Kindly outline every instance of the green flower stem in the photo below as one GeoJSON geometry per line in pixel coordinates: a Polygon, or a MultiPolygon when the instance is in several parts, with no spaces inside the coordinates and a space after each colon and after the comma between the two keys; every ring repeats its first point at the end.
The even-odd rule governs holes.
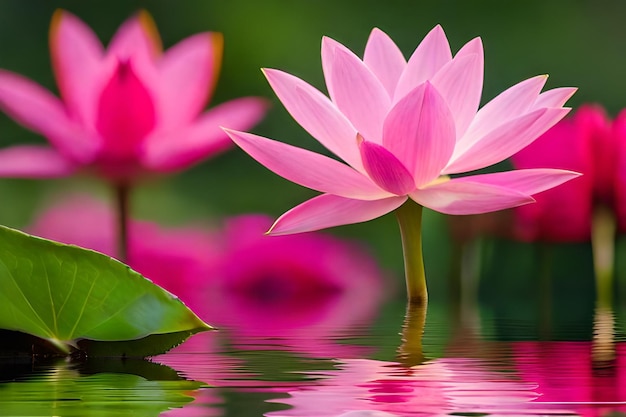
{"type": "Polygon", "coordinates": [[[125,263],[129,262],[128,244],[129,236],[128,238],[129,220],[129,202],[130,186],[124,182],[120,182],[115,185],[115,194],[117,217],[117,254],[119,260],[125,263]]]}
{"type": "Polygon", "coordinates": [[[615,321],[612,304],[613,298],[613,282],[615,247],[616,219],[613,211],[604,205],[600,205],[594,209],[592,224],[592,244],[597,296],[594,320],[594,332],[592,346],[592,362],[594,368],[608,368],[614,365],[616,356],[615,339],[615,321]]]}
{"type": "Polygon", "coordinates": [[[422,206],[410,199],[406,202],[395,211],[401,234],[404,259],[405,273],[408,299],[410,303],[426,306],[427,302],[427,290],[425,273],[423,261],[421,234],[422,212],[422,206]]]}
{"type": "Polygon", "coordinates": [[[616,224],[615,217],[612,211],[606,207],[601,205],[594,209],[592,225],[592,243],[594,267],[596,277],[597,301],[597,305],[603,307],[609,307],[611,304],[613,284],[613,273],[615,238],[616,224]]]}

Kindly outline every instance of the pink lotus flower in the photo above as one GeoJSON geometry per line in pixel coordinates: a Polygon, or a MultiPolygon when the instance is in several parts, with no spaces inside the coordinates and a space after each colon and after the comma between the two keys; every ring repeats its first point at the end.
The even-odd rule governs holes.
{"type": "Polygon", "coordinates": [[[299,78],[278,70],[266,69],[265,75],[278,97],[297,122],[330,151],[346,162],[342,163],[332,158],[255,135],[226,129],[228,135],[247,153],[274,172],[292,181],[323,193],[283,214],[270,229],[270,234],[283,235],[366,221],[396,210],[402,235],[409,300],[425,303],[427,296],[421,249],[421,206],[449,214],[474,214],[494,211],[533,202],[531,195],[558,185],[579,175],[570,171],[547,169],[534,169],[450,178],[450,174],[457,174],[482,168],[503,160],[526,146],[562,118],[570,110],[562,106],[576,89],[560,88],[540,93],[548,77],[539,76],[524,81],[510,88],[479,109],[483,79],[483,50],[480,38],[470,41],[453,57],[443,29],[437,25],[421,43],[407,62],[398,48],[388,36],[378,29],[372,30],[362,60],[351,51],[334,40],[324,38],[322,44],[322,66],[330,98],[299,78]]]}
{"type": "Polygon", "coordinates": [[[585,175],[566,184],[538,195],[536,204],[519,207],[514,210],[515,218],[515,233],[517,238],[529,241],[539,240],[556,242],[579,241],[587,241],[591,239],[592,219],[595,208],[601,205],[612,211],[617,210],[615,205],[617,185],[618,159],[624,146],[612,123],[602,108],[595,105],[587,105],[580,108],[573,117],[562,120],[527,147],[512,156],[513,165],[519,169],[535,168],[542,166],[578,171],[585,175]]]}
{"type": "Polygon", "coordinates": [[[222,35],[217,33],[201,33],[188,38],[163,53],[156,28],[147,12],[141,12],[121,26],[105,50],[93,32],[78,18],[65,11],[57,11],[53,18],[50,33],[50,45],[53,67],[61,96],[61,100],[33,82],[21,76],[4,70],[0,71],[0,108],[22,125],[47,138],[53,147],[30,145],[16,146],[0,151],[0,176],[39,178],[66,176],[85,166],[96,168],[98,173],[115,182],[129,182],[145,172],[168,172],[184,168],[228,147],[230,142],[218,126],[248,129],[265,114],[266,102],[258,98],[241,98],[221,104],[201,115],[217,79],[222,51],[222,35]]]}
{"type": "Polygon", "coordinates": [[[448,175],[479,169],[503,160],[527,145],[564,116],[570,109],[561,107],[576,89],[562,88],[540,93],[548,77],[538,76],[515,85],[478,110],[483,82],[483,49],[479,38],[469,41],[453,58],[443,30],[438,25],[424,39],[407,63],[396,45],[380,30],[374,29],[367,43],[363,61],[342,45],[328,38],[322,41],[322,63],[330,99],[309,84],[282,71],[267,69],[265,74],[274,90],[289,112],[312,136],[347,163],[343,164],[331,158],[251,134],[227,130],[230,136],[239,146],[265,166],[289,180],[324,193],[284,214],[271,229],[271,234],[287,234],[370,220],[396,209],[409,198],[421,205],[448,214],[472,214],[492,211],[533,202],[531,195],[552,187],[578,175],[571,172],[548,169],[522,170],[449,179],[448,175]]]}

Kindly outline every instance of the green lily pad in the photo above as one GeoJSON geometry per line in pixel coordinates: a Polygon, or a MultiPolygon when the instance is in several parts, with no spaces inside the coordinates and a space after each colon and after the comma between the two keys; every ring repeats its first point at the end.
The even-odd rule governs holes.
{"type": "Polygon", "coordinates": [[[0,329],[14,330],[30,334],[49,341],[63,353],[69,353],[72,346],[77,348],[77,342],[84,339],[108,342],[140,339],[150,335],[207,330],[212,328],[200,319],[178,299],[117,260],[96,252],[35,237],[0,225],[0,329]]]}

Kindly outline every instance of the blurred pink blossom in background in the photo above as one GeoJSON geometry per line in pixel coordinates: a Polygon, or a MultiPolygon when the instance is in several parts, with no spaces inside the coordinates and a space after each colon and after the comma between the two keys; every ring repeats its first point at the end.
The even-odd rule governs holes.
{"type": "Polygon", "coordinates": [[[168,172],[185,168],[228,147],[231,143],[219,126],[247,129],[260,120],[267,108],[266,100],[258,98],[242,98],[223,103],[201,114],[215,87],[221,63],[223,39],[220,33],[203,33],[191,36],[164,52],[155,26],[147,12],[140,12],[121,26],[105,50],[91,29],[75,16],[65,11],[57,11],[53,18],[50,33],[50,47],[53,67],[61,99],[24,77],[4,70],[0,70],[0,108],[25,127],[47,138],[52,147],[33,145],[18,145],[0,151],[0,176],[44,178],[69,175],[82,166],[95,167],[98,174],[116,182],[129,182],[146,172],[168,172]]]}
{"type": "MultiPolygon", "coordinates": [[[[325,357],[353,354],[356,347],[334,343],[333,337],[345,336],[345,331],[370,324],[383,300],[389,293],[389,286],[377,264],[360,245],[322,234],[279,237],[264,236],[263,232],[271,223],[271,218],[261,215],[245,215],[229,219],[224,230],[212,229],[200,225],[165,229],[153,223],[136,221],[130,223],[130,266],[157,284],[175,294],[204,320],[228,332],[236,342],[245,344],[251,337],[272,336],[277,348],[291,348],[307,354],[325,357]]],[[[85,196],[77,195],[68,197],[46,209],[28,229],[30,233],[65,243],[74,244],[114,255],[114,213],[104,204],[85,196]]]]}
{"type": "MultiPolygon", "coordinates": [[[[179,297],[191,308],[195,305],[202,305],[204,299],[198,289],[205,284],[215,263],[218,250],[218,240],[205,225],[187,226],[167,229],[150,222],[131,221],[129,249],[131,267],[151,280],[179,297]]],[[[76,194],[67,196],[46,208],[26,230],[32,234],[64,243],[77,245],[115,257],[115,213],[104,203],[85,195],[76,194]]]]}
{"type": "Polygon", "coordinates": [[[515,167],[521,169],[541,167],[548,167],[572,170],[585,174],[560,186],[537,195],[535,204],[515,208],[515,236],[521,240],[534,241],[538,240],[558,242],[590,240],[592,219],[594,211],[598,206],[602,206],[615,213],[625,211],[619,203],[624,199],[623,185],[626,185],[626,168],[624,162],[626,143],[626,131],[623,126],[626,113],[621,115],[616,122],[612,122],[601,107],[596,105],[586,105],[579,108],[573,116],[561,121],[535,141],[511,157],[515,167]]]}
{"type": "Polygon", "coordinates": [[[383,273],[374,260],[362,246],[319,233],[289,236],[266,236],[262,234],[271,224],[270,217],[259,215],[248,215],[234,218],[228,221],[220,240],[223,251],[208,283],[207,302],[200,308],[199,313],[218,327],[222,326],[231,329],[235,342],[244,344],[261,336],[270,337],[263,343],[282,349],[288,349],[319,357],[335,357],[355,354],[356,347],[334,343],[331,339],[350,336],[347,331],[358,331],[359,327],[368,327],[378,312],[379,307],[390,292],[390,281],[386,281],[383,273]]]}
{"type": "Polygon", "coordinates": [[[271,229],[272,234],[289,234],[370,220],[397,209],[409,198],[426,207],[448,214],[475,214],[499,210],[533,202],[532,195],[578,176],[572,172],[549,169],[534,169],[450,178],[449,174],[459,174],[486,167],[501,161],[526,146],[562,118],[570,109],[562,107],[574,92],[575,88],[559,88],[540,93],[548,77],[539,76],[520,82],[502,93],[479,109],[483,83],[483,49],[480,37],[469,41],[453,57],[443,29],[436,25],[419,45],[407,62],[393,41],[379,29],[372,30],[362,59],[344,46],[328,37],[322,41],[322,65],[329,97],[299,78],[276,69],[265,69],[265,75],[280,100],[295,120],[323,145],[346,163],[306,150],[248,133],[227,130],[232,139],[245,151],[269,169],[294,182],[323,193],[289,211],[279,218],[271,229]]]}

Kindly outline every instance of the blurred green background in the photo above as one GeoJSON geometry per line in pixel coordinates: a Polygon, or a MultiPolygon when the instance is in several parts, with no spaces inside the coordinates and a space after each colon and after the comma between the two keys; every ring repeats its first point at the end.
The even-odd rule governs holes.
{"type": "MultiPolygon", "coordinates": [[[[455,52],[472,37],[481,36],[485,49],[485,77],[483,103],[511,85],[537,74],[551,74],[547,87],[576,86],[580,90],[569,103],[573,108],[585,102],[601,102],[613,116],[625,106],[626,41],[626,2],[607,0],[446,1],[352,0],[187,0],[181,1],[85,0],[1,0],[0,5],[0,67],[23,74],[56,92],[48,51],[48,30],[51,16],[56,8],[66,9],[83,19],[106,44],[121,23],[139,9],[146,9],[153,15],[166,48],[197,32],[218,31],[225,35],[225,49],[221,76],[210,106],[239,96],[254,95],[271,98],[273,106],[265,120],[252,132],[322,152],[321,146],[293,121],[274,96],[259,68],[266,67],[278,68],[301,77],[324,91],[320,60],[320,42],[323,35],[332,37],[361,55],[371,28],[378,27],[388,33],[408,57],[431,27],[441,23],[455,52]]],[[[180,174],[165,178],[156,178],[138,189],[133,210],[136,217],[155,220],[167,225],[183,224],[193,221],[219,222],[222,217],[249,212],[261,212],[276,216],[316,194],[274,175],[236,148],[180,174]]],[[[87,190],[107,197],[108,190],[96,180],[83,177],[53,181],[0,180],[0,223],[23,228],[42,205],[63,190],[87,190]]],[[[368,223],[336,228],[328,232],[364,241],[384,267],[402,283],[402,260],[399,235],[394,217],[389,215],[368,223]]],[[[427,211],[425,223],[425,256],[431,294],[441,294],[451,267],[451,250],[445,217],[427,211]]],[[[43,139],[20,127],[4,115],[0,115],[0,144],[43,143],[43,139]]],[[[584,271],[589,271],[589,258],[584,255],[584,271]]]]}

